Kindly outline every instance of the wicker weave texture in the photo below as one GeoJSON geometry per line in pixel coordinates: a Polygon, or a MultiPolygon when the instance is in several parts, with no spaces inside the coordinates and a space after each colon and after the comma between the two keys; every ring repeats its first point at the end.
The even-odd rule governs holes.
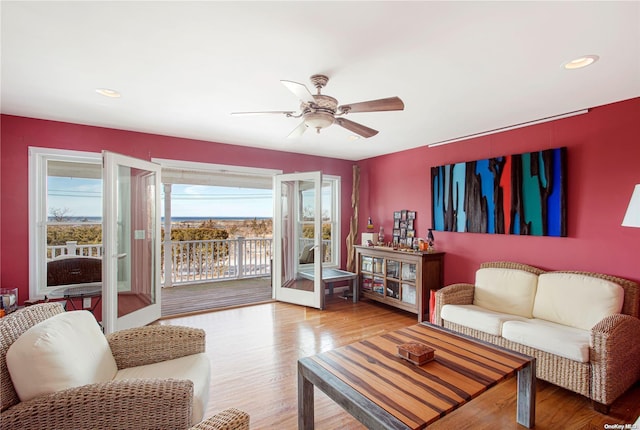
{"type": "Polygon", "coordinates": [[[501,268],[522,270],[539,275],[545,273],[564,273],[584,275],[606,280],[620,285],[624,290],[624,299],[622,313],[606,317],[591,329],[590,363],[581,363],[567,359],[467,327],[441,320],[441,309],[446,304],[473,304],[473,284],[453,284],[436,292],[436,324],[485,341],[532,356],[536,357],[537,377],[585,396],[604,405],[610,405],[633,384],[640,379],[640,344],[638,340],[640,336],[640,287],[637,282],[606,274],[581,271],[563,271],[547,272],[536,267],[514,262],[499,261],[483,263],[480,268],[501,268]]]}
{"type": "Polygon", "coordinates": [[[187,327],[154,325],[122,330],[106,336],[119,369],[144,365],[169,360],[203,352],[205,351],[205,332],[201,329],[187,327]]]}
{"type": "Polygon", "coordinates": [[[536,349],[493,335],[463,326],[445,321],[444,327],[469,336],[518,352],[531,356],[536,358],[536,377],[546,381],[565,388],[590,398],[590,367],[589,363],[581,363],[536,349]]]}
{"type": "MultiPolygon", "coordinates": [[[[69,389],[36,398],[26,402],[20,402],[12,383],[6,364],[6,353],[11,344],[22,334],[34,325],[64,311],[60,303],[45,303],[26,307],[0,319],[0,348],[3,354],[0,359],[2,408],[0,419],[3,428],[38,429],[187,429],[192,424],[193,382],[188,380],[166,379],[129,379],[89,385],[69,389]]],[[[147,364],[205,351],[204,330],[174,326],[149,326],[119,332],[108,337],[111,346],[119,353],[118,367],[147,364]]],[[[198,424],[194,429],[249,429],[249,415],[236,409],[228,409],[198,424]]]]}
{"type": "Polygon", "coordinates": [[[544,270],[537,267],[531,266],[523,263],[504,261],[495,261],[493,262],[489,262],[481,263],[480,268],[499,268],[520,270],[539,275],[546,272],[544,270]]]}
{"type": "Polygon", "coordinates": [[[39,430],[47,429],[187,429],[191,424],[193,382],[185,380],[151,380],[134,379],[89,385],[65,390],[20,403],[2,413],[2,427],[39,430]]]}
{"type": "Polygon", "coordinates": [[[6,352],[16,339],[31,327],[57,314],[64,312],[64,310],[60,303],[45,303],[40,305],[27,307],[12,313],[0,319],[0,389],[1,411],[19,403],[19,399],[15,390],[8,371],[6,363],[6,352]]]}
{"type": "Polygon", "coordinates": [[[640,346],[638,342],[640,335],[640,319],[627,315],[617,314],[605,318],[592,328],[591,335],[591,341],[592,347],[590,352],[592,368],[592,399],[604,405],[609,405],[632,385],[640,379],[640,346]]]}
{"type": "Polygon", "coordinates": [[[463,283],[452,284],[440,289],[436,291],[435,311],[435,324],[442,326],[443,322],[441,315],[442,308],[445,304],[468,305],[473,303],[475,285],[463,283]]]}
{"type": "Polygon", "coordinates": [[[228,408],[218,413],[212,417],[192,427],[192,430],[249,430],[250,417],[246,412],[233,408],[228,408]]]}

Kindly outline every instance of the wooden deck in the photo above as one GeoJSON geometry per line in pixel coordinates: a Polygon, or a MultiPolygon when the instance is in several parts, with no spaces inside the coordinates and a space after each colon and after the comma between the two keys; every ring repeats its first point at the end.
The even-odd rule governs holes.
{"type": "Polygon", "coordinates": [[[236,280],[220,281],[176,286],[162,289],[161,313],[162,317],[203,312],[272,301],[271,279],[261,277],[236,280]]]}

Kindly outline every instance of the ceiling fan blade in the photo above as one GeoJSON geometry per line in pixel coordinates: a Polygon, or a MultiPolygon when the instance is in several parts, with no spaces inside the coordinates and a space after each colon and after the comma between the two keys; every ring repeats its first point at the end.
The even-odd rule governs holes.
{"type": "Polygon", "coordinates": [[[281,80],[280,82],[295,95],[302,101],[307,103],[311,103],[315,102],[313,96],[306,86],[302,84],[296,82],[285,80],[281,80]]]}
{"type": "Polygon", "coordinates": [[[308,127],[307,126],[303,120],[287,137],[288,138],[294,138],[302,136],[308,127]]]}
{"type": "Polygon", "coordinates": [[[387,111],[402,110],[404,109],[404,102],[398,97],[392,97],[388,98],[349,104],[342,105],[338,107],[338,111],[348,111],[349,113],[362,112],[387,111]]]}
{"type": "Polygon", "coordinates": [[[336,118],[334,122],[350,131],[355,133],[365,138],[369,138],[378,134],[378,131],[370,128],[358,123],[349,120],[344,118],[336,118]]]}
{"type": "Polygon", "coordinates": [[[296,112],[294,111],[258,111],[254,112],[232,112],[231,115],[251,115],[270,114],[279,114],[292,115],[296,112]]]}

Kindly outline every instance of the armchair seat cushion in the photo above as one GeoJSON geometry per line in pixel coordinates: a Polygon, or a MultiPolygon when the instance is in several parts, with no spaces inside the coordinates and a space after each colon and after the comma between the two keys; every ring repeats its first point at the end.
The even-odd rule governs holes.
{"type": "Polygon", "coordinates": [[[503,324],[507,321],[514,320],[527,320],[516,315],[488,310],[476,305],[454,305],[448,304],[442,307],[441,316],[446,321],[475,329],[496,336],[501,336],[503,324]]]}
{"type": "Polygon", "coordinates": [[[526,321],[506,321],[503,326],[502,335],[505,339],[515,342],[578,362],[585,363],[589,362],[590,331],[576,328],[540,319],[533,319],[526,321]]]}
{"type": "Polygon", "coordinates": [[[7,367],[17,394],[21,401],[26,401],[39,396],[70,388],[112,380],[118,370],[108,343],[93,315],[88,311],[72,311],[58,314],[29,328],[9,348],[6,355],[7,367]]]}
{"type": "Polygon", "coordinates": [[[115,380],[134,379],[165,379],[167,378],[192,380],[194,388],[193,405],[192,411],[193,423],[200,422],[203,418],[206,407],[208,401],[210,384],[210,369],[209,360],[205,353],[199,353],[157,363],[150,364],[122,369],[118,370],[114,378],[115,380]]]}

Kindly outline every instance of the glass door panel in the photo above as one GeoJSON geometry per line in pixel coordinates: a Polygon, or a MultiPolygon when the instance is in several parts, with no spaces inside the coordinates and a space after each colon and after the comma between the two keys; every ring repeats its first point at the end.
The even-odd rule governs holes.
{"type": "Polygon", "coordinates": [[[104,211],[103,323],[106,334],[126,328],[145,325],[160,318],[160,266],[159,262],[160,250],[159,209],[160,165],[116,154],[105,152],[104,191],[105,200],[104,211]]]}
{"type": "Polygon", "coordinates": [[[283,175],[277,175],[274,179],[274,189],[277,194],[276,199],[274,223],[274,247],[275,251],[273,277],[274,298],[278,300],[321,309],[324,307],[324,287],[322,281],[321,191],[322,177],[321,172],[311,172],[283,175]]]}

